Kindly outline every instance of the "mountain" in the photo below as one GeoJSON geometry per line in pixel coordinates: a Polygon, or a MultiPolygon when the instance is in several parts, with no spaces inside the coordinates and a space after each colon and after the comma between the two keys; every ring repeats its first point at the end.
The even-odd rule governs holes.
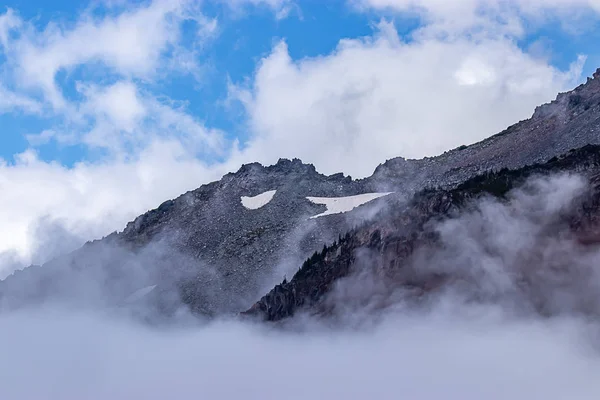
{"type": "Polygon", "coordinates": [[[396,195],[387,196],[385,205],[376,216],[310,257],[290,280],[277,285],[242,315],[253,316],[270,321],[279,321],[302,312],[316,316],[346,313],[351,305],[371,303],[379,309],[395,304],[394,297],[400,292],[415,299],[446,291],[449,286],[460,285],[460,294],[481,302],[486,300],[518,302],[514,307],[525,308],[548,316],[567,311],[600,316],[600,288],[589,282],[597,281],[596,261],[600,254],[600,229],[600,146],[588,145],[546,162],[513,170],[506,169],[472,178],[450,190],[439,189],[422,191],[408,202],[396,195]],[[484,275],[492,273],[486,263],[488,257],[500,261],[502,279],[507,278],[502,289],[486,287],[484,275]],[[510,224],[526,232],[514,232],[510,242],[525,241],[520,245],[502,246],[496,238],[487,237],[491,231],[495,234],[506,234],[504,226],[494,227],[495,222],[510,224]],[[492,203],[494,212],[507,211],[509,216],[500,214],[498,222],[485,213],[492,203]],[[461,233],[458,239],[449,237],[443,226],[461,227],[452,231],[461,233]],[[353,285],[348,276],[361,279],[359,291],[344,289],[353,285]],[[523,191],[532,201],[523,213],[523,191]],[[528,229],[532,212],[538,213],[534,223],[535,229],[528,229]],[[516,221],[511,221],[511,213],[517,213],[516,221]],[[580,190],[568,193],[571,185],[580,190]],[[460,258],[468,254],[467,258],[476,257],[476,261],[460,258]],[[476,227],[475,237],[467,234],[476,227]],[[521,256],[507,261],[514,253],[521,256]],[[483,201],[488,207],[477,206],[483,201]],[[472,217],[465,221],[464,213],[472,217]]]}
{"type": "MultiPolygon", "coordinates": [[[[151,315],[172,316],[187,308],[197,315],[215,315],[238,312],[252,307],[250,313],[265,313],[267,319],[277,319],[292,313],[300,305],[298,290],[314,290],[310,303],[320,300],[331,283],[345,274],[340,271],[353,265],[352,252],[373,241],[374,248],[391,240],[381,229],[369,230],[386,220],[396,221],[389,229],[396,238],[398,218],[413,227],[411,237],[425,234],[424,222],[454,207],[454,203],[436,203],[438,196],[463,196],[467,187],[477,182],[485,188],[487,180],[502,179],[488,173],[508,168],[520,175],[529,168],[545,168],[570,151],[590,145],[600,145],[600,68],[586,83],[569,92],[559,94],[555,101],[537,108],[532,116],[481,142],[451,150],[439,156],[415,160],[396,158],[380,164],[369,178],[355,180],[342,174],[327,176],[318,173],[314,166],[296,160],[281,159],[277,164],[266,167],[256,163],[244,165],[236,172],[166,202],[130,222],[122,232],[117,232],[40,266],[33,266],[17,272],[0,282],[0,309],[8,310],[50,301],[72,304],[82,307],[117,307],[151,315]],[[337,258],[331,273],[324,272],[301,278],[324,260],[330,260],[334,248],[346,262],[337,258]],[[258,300],[287,275],[292,275],[312,253],[311,261],[288,282],[258,300]],[[293,301],[282,295],[287,289],[297,292],[293,301]],[[423,196],[434,196],[429,200],[422,202],[423,196]],[[287,299],[279,303],[271,298],[287,299]],[[316,287],[309,284],[314,277],[316,287]]],[[[401,245],[397,245],[397,254],[411,253],[401,245]]],[[[412,241],[402,241],[410,249],[416,246],[412,241]]],[[[577,170],[578,161],[569,164],[577,170]]]]}

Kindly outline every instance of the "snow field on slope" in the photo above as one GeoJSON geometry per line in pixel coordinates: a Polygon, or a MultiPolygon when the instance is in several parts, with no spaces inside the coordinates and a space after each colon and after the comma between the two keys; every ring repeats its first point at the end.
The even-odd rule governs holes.
{"type": "Polygon", "coordinates": [[[275,194],[277,190],[271,190],[252,197],[245,196],[241,196],[242,205],[246,208],[250,210],[255,210],[260,208],[264,206],[270,202],[275,194]]]}
{"type": "Polygon", "coordinates": [[[327,210],[320,214],[310,217],[311,219],[333,214],[344,213],[378,198],[386,196],[394,192],[387,192],[383,193],[369,193],[358,195],[343,197],[327,198],[329,197],[307,197],[308,200],[316,204],[322,204],[326,206],[327,210]]]}

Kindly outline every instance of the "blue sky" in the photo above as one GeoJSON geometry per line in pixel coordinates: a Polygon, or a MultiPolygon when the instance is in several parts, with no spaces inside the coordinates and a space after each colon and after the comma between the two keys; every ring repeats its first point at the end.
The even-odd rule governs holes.
{"type": "MultiPolygon", "coordinates": [[[[171,99],[186,102],[187,111],[210,126],[224,130],[229,137],[246,141],[248,133],[242,109],[224,105],[228,96],[228,84],[242,82],[251,77],[261,58],[267,56],[278,40],[286,40],[292,60],[329,55],[335,50],[341,39],[372,36],[374,28],[381,18],[389,18],[404,39],[409,41],[411,33],[422,25],[421,17],[409,13],[396,13],[386,10],[361,12],[344,1],[338,0],[327,2],[315,1],[295,2],[286,18],[277,18],[270,6],[250,6],[236,12],[223,3],[209,2],[201,9],[209,18],[216,18],[219,24],[218,33],[204,45],[198,54],[196,62],[200,65],[202,77],[199,81],[194,76],[181,74],[166,76],[150,84],[138,80],[139,85],[152,92],[168,95],[171,99]]],[[[597,63],[600,67],[600,58],[597,54],[597,44],[600,40],[600,30],[596,19],[589,19],[584,23],[594,25],[583,34],[574,35],[557,28],[554,20],[550,20],[515,41],[524,51],[531,51],[533,43],[540,43],[552,66],[565,70],[580,53],[589,57],[583,69],[583,76],[591,75],[597,63]]],[[[136,2],[112,11],[100,3],[81,4],[70,1],[43,2],[29,1],[9,1],[5,6],[15,10],[22,19],[30,21],[35,28],[41,31],[51,24],[73,26],[83,14],[91,12],[96,16],[115,14],[127,7],[143,6],[146,2],[136,2]]],[[[0,114],[0,125],[2,129],[2,143],[0,157],[10,161],[14,155],[24,151],[31,146],[25,137],[61,123],[60,118],[50,115],[38,117],[17,112],[0,114]]],[[[49,143],[37,147],[41,160],[56,161],[71,167],[77,161],[92,160],[104,154],[96,149],[92,149],[77,143],[65,144],[49,143]]],[[[59,71],[56,76],[57,83],[66,94],[76,99],[78,94],[74,89],[74,82],[92,75],[92,80],[104,81],[117,80],[118,76],[107,71],[96,73],[83,66],[67,71],[59,71]]],[[[195,33],[193,23],[182,26],[182,44],[192,43],[195,33]]]]}
{"type": "Polygon", "coordinates": [[[449,3],[436,0],[250,0],[160,1],[97,0],[92,2],[9,0],[0,10],[0,187],[5,194],[0,200],[0,243],[0,264],[49,257],[36,249],[49,248],[47,236],[70,245],[117,230],[137,214],[253,160],[268,164],[280,157],[299,157],[325,173],[344,172],[356,177],[369,175],[377,164],[395,156],[424,157],[482,139],[531,114],[534,107],[579,84],[599,66],[600,7],[596,0],[460,0],[449,3]],[[46,233],[56,225],[73,240],[46,233]]]}
{"type": "MultiPolygon", "coordinates": [[[[350,8],[342,1],[321,2],[309,1],[295,6],[287,18],[278,19],[269,7],[260,6],[233,13],[225,4],[209,3],[202,9],[209,17],[219,19],[219,33],[205,45],[198,56],[203,76],[200,82],[192,76],[169,76],[145,87],[154,92],[166,93],[173,99],[187,102],[189,112],[212,126],[225,130],[229,135],[245,139],[247,133],[243,125],[243,115],[224,108],[223,102],[227,99],[227,89],[229,81],[242,82],[251,76],[259,60],[268,54],[277,40],[284,39],[289,44],[290,54],[294,59],[327,55],[335,49],[340,39],[365,36],[373,33],[372,25],[378,21],[379,16],[369,13],[360,13],[350,8]]],[[[46,2],[14,1],[7,3],[8,7],[18,11],[21,17],[33,21],[33,25],[41,31],[50,23],[74,24],[87,8],[68,1],[46,2]]],[[[0,116],[4,136],[0,156],[9,160],[15,154],[26,150],[29,145],[25,135],[39,132],[57,122],[50,119],[8,113],[0,116]]],[[[86,159],[91,156],[85,146],[57,146],[54,142],[37,148],[41,158],[48,161],[57,160],[67,165],[86,159]]],[[[73,82],[83,77],[84,68],[57,75],[57,81],[66,92],[73,92],[73,82]]],[[[397,27],[408,33],[419,21],[415,18],[409,18],[397,27]]],[[[184,26],[182,41],[190,43],[195,34],[193,26],[184,26]]],[[[95,15],[101,15],[107,12],[105,7],[100,6],[93,9],[95,15]]],[[[110,73],[98,74],[98,79],[111,79],[110,73]]]]}

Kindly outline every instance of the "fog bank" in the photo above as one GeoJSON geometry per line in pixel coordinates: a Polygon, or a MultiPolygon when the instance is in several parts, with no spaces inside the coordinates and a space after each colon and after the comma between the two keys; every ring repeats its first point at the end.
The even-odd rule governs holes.
{"type": "Polygon", "coordinates": [[[596,327],[578,319],[534,320],[515,320],[493,308],[473,308],[468,312],[454,313],[442,309],[424,314],[396,313],[386,317],[383,323],[363,331],[331,331],[314,325],[302,334],[292,333],[230,321],[217,322],[205,327],[162,331],[96,316],[58,312],[14,314],[0,317],[0,344],[3,360],[0,365],[3,399],[157,399],[187,397],[218,399],[262,399],[266,398],[425,399],[457,398],[466,399],[594,399],[600,391],[600,356],[593,346],[598,337],[596,327]]]}

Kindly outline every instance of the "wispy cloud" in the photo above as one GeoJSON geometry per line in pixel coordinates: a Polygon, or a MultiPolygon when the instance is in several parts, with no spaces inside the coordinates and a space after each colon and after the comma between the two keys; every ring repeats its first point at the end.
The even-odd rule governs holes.
{"type": "MultiPolygon", "coordinates": [[[[59,109],[64,107],[66,103],[61,90],[55,81],[56,74],[61,70],[68,70],[84,64],[100,62],[121,76],[151,79],[162,66],[164,53],[176,45],[179,39],[179,23],[186,17],[183,13],[183,2],[155,2],[147,6],[124,12],[114,17],[97,18],[92,15],[83,15],[73,28],[66,28],[52,23],[39,32],[32,24],[20,30],[20,35],[8,44],[9,61],[12,66],[13,72],[21,87],[42,91],[45,99],[54,107],[59,109]]],[[[26,23],[20,20],[21,25],[26,23]]],[[[11,13],[13,19],[17,18],[11,13]]]]}
{"type": "Polygon", "coordinates": [[[43,108],[42,104],[38,101],[25,95],[20,94],[2,87],[0,81],[0,113],[4,113],[16,111],[20,111],[27,114],[40,114],[43,108]]]}
{"type": "Polygon", "coordinates": [[[434,0],[349,0],[349,3],[361,10],[389,11],[420,16],[426,23],[426,29],[421,32],[446,37],[461,34],[466,34],[478,36],[487,36],[491,33],[495,35],[522,36],[533,26],[545,23],[548,19],[557,17],[564,23],[563,28],[570,25],[569,20],[581,20],[587,12],[596,13],[600,12],[600,4],[595,0],[526,0],[460,0],[449,2],[434,0]]]}
{"type": "Polygon", "coordinates": [[[298,7],[293,0],[216,0],[225,4],[238,15],[241,15],[249,6],[254,7],[260,6],[269,8],[274,12],[277,19],[286,19],[294,9],[298,9],[298,7]]]}

